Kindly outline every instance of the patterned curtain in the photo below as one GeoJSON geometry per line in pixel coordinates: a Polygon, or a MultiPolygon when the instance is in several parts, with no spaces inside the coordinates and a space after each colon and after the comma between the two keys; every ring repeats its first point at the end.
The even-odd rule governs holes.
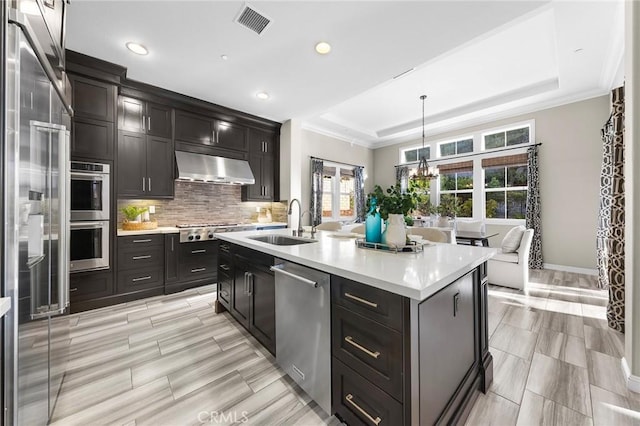
{"type": "Polygon", "coordinates": [[[625,258],[624,241],[625,221],[624,206],[625,202],[624,179],[624,87],[620,87],[612,91],[612,112],[610,118],[601,131],[603,143],[603,157],[600,184],[600,204],[597,237],[597,251],[598,283],[601,288],[608,289],[609,297],[607,308],[608,326],[623,333],[625,329],[624,319],[625,315],[625,258]]]}
{"type": "Polygon", "coordinates": [[[526,205],[526,228],[534,230],[529,259],[529,268],[534,269],[543,269],[543,263],[541,233],[541,213],[540,194],[538,146],[529,147],[527,158],[527,179],[528,187],[526,205]]]}
{"type": "Polygon", "coordinates": [[[322,220],[322,206],[323,184],[323,174],[324,168],[322,160],[312,158],[311,161],[311,204],[310,202],[312,217],[312,226],[316,226],[320,224],[322,220]]]}
{"type": "Polygon", "coordinates": [[[403,192],[404,192],[408,189],[409,167],[407,166],[396,166],[396,183],[400,185],[402,193],[403,192]]]}
{"type": "Polygon", "coordinates": [[[356,222],[365,222],[365,201],[364,182],[364,178],[363,173],[364,167],[358,166],[353,169],[354,173],[355,185],[355,196],[356,218],[356,222]]]}

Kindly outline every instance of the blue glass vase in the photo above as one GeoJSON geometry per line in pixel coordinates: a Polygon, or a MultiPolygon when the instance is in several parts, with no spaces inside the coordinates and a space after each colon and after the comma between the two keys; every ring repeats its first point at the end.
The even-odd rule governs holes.
{"type": "Polygon", "coordinates": [[[374,197],[371,202],[371,207],[369,211],[366,216],[365,225],[365,241],[371,243],[381,243],[382,225],[382,220],[380,215],[377,210],[376,201],[374,197]]]}

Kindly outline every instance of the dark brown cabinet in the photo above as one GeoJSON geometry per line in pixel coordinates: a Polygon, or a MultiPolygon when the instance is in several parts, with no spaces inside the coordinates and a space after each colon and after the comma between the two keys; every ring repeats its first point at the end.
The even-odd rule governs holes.
{"type": "Polygon", "coordinates": [[[172,119],[171,115],[172,109],[166,106],[151,103],[128,97],[120,96],[119,102],[118,126],[120,130],[124,130],[134,132],[165,138],[172,138],[172,119]]]}
{"type": "Polygon", "coordinates": [[[103,121],[114,122],[115,114],[115,106],[117,90],[115,85],[75,75],[68,75],[72,86],[72,104],[74,111],[74,117],[79,118],[86,118],[103,121]]]}
{"type": "Polygon", "coordinates": [[[218,254],[219,241],[205,241],[185,243],[179,243],[179,234],[172,234],[165,237],[165,271],[169,274],[165,279],[165,294],[173,293],[194,287],[216,283],[217,274],[218,254]]]}
{"type": "Polygon", "coordinates": [[[99,160],[113,160],[115,147],[114,128],[114,123],[92,119],[75,117],[72,121],[71,142],[70,150],[74,157],[99,160]]]}
{"type": "Polygon", "coordinates": [[[255,184],[243,187],[242,192],[242,201],[274,201],[276,197],[275,193],[276,153],[276,142],[275,133],[259,130],[249,129],[249,163],[255,179],[255,184]]]}
{"type": "Polygon", "coordinates": [[[117,173],[118,197],[125,198],[172,198],[174,194],[174,149],[172,140],[138,133],[120,130],[118,136],[117,173]]]}
{"type": "Polygon", "coordinates": [[[273,257],[224,242],[222,242],[218,264],[219,284],[218,300],[231,314],[244,327],[261,343],[274,355],[276,348],[275,311],[275,278],[269,267],[273,264],[273,257]]]}
{"type": "Polygon", "coordinates": [[[247,128],[237,124],[179,110],[175,110],[175,137],[176,141],[197,145],[203,145],[224,150],[247,152],[248,143],[247,138],[247,128]]]}
{"type": "Polygon", "coordinates": [[[136,236],[118,237],[118,253],[117,282],[116,289],[119,294],[123,294],[139,292],[156,288],[161,288],[164,284],[164,239],[162,235],[146,235],[142,236],[136,236]]]}

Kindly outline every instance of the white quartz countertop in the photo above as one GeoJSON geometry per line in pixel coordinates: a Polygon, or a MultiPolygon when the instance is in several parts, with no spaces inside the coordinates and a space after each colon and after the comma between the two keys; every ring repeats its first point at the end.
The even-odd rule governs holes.
{"type": "Polygon", "coordinates": [[[427,298],[492,257],[497,249],[442,243],[426,246],[422,253],[393,253],[357,248],[353,238],[337,238],[336,232],[320,231],[316,234],[316,243],[287,246],[279,246],[250,239],[247,237],[269,234],[291,235],[291,229],[252,231],[216,234],[219,239],[233,243],[290,261],[359,282],[420,301],[427,298]]]}
{"type": "Polygon", "coordinates": [[[2,297],[4,298],[0,298],[0,318],[4,317],[5,314],[10,310],[11,306],[11,298],[9,297],[2,297]]]}

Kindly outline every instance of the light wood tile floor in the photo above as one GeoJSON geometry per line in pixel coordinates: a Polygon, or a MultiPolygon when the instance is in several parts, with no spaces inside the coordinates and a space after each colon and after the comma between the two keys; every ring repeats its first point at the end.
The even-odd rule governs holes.
{"type": "MultiPolygon", "coordinates": [[[[338,420],[328,417],[275,363],[274,358],[226,313],[217,315],[212,310],[216,287],[209,286],[180,293],[133,302],[71,316],[71,341],[60,338],[59,345],[70,347],[71,358],[53,418],[54,425],[151,425],[230,424],[248,419],[248,425],[338,425],[338,420]]],[[[491,351],[494,357],[494,382],[488,394],[479,394],[466,425],[640,425],[640,396],[627,390],[619,367],[625,341],[622,335],[607,328],[605,317],[607,293],[597,289],[595,277],[555,271],[530,271],[531,292],[527,296],[515,290],[493,286],[489,290],[489,327],[491,351]]],[[[40,346],[40,337],[36,333],[28,342],[36,351],[40,346]]]]}
{"type": "MultiPolygon", "coordinates": [[[[167,426],[244,423],[256,425],[338,425],[337,419],[328,416],[277,366],[273,357],[226,313],[215,314],[212,306],[215,299],[215,286],[207,286],[168,296],[162,296],[77,314],[70,316],[71,327],[70,340],[60,341],[70,349],[71,357],[52,420],[52,425],[142,425],[167,426]]],[[[30,342],[36,349],[41,336],[34,333],[30,342]]]]}
{"type": "Polygon", "coordinates": [[[530,272],[530,291],[528,296],[516,290],[494,286],[489,288],[489,320],[490,350],[494,358],[494,383],[486,395],[480,394],[467,421],[468,426],[483,425],[594,425],[599,426],[640,425],[640,395],[627,390],[621,370],[621,360],[624,350],[624,336],[608,328],[606,320],[607,291],[597,289],[597,278],[580,274],[546,270],[530,272]]]}

